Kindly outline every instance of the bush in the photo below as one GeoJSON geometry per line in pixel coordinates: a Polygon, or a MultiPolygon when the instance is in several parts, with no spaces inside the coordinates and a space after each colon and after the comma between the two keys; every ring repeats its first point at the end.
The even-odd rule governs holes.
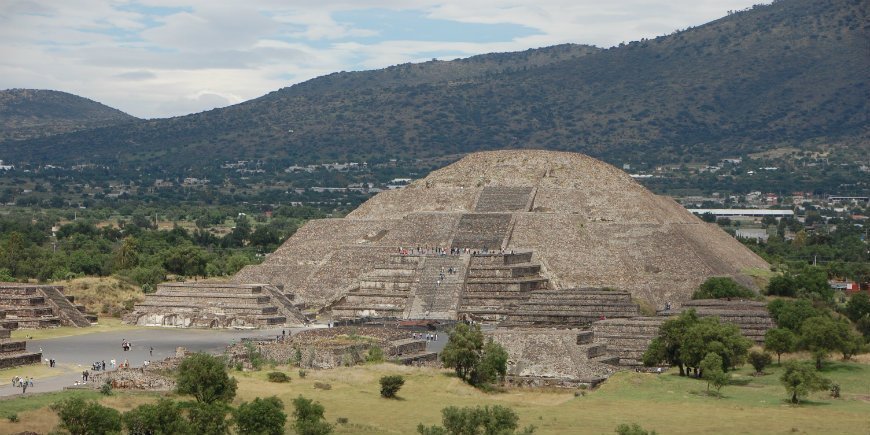
{"type": "Polygon", "coordinates": [[[282,372],[275,371],[267,373],[267,379],[269,382],[282,383],[290,382],[291,378],[286,374],[282,372]]]}
{"type": "Polygon", "coordinates": [[[331,390],[331,384],[327,383],[319,382],[315,382],[314,385],[315,388],[325,390],[331,390]]]}
{"type": "Polygon", "coordinates": [[[295,419],[294,428],[299,435],[324,435],[332,432],[333,426],[327,423],[324,418],[324,407],[318,402],[307,399],[300,395],[292,401],[295,409],[293,414],[295,419]]]}
{"type": "Polygon", "coordinates": [[[748,360],[755,370],[756,374],[762,374],[765,367],[772,363],[772,359],[771,355],[765,352],[751,351],[748,356],[748,360]]]}
{"type": "Polygon", "coordinates": [[[176,391],[179,394],[185,394],[192,395],[199,403],[231,402],[236,393],[237,383],[235,379],[228,376],[226,366],[220,358],[202,353],[196,353],[181,362],[178,371],[176,391]]]}
{"type": "Polygon", "coordinates": [[[349,421],[349,419],[345,417],[338,417],[336,421],[337,421],[338,424],[347,424],[349,421]]]}
{"type": "MultiPolygon", "coordinates": [[[[471,408],[472,407],[459,408],[452,406],[442,409],[442,421],[443,427],[435,426],[427,427],[422,424],[418,424],[417,431],[422,435],[440,435],[449,434],[453,435],[472,434],[496,434],[505,435],[516,434],[519,418],[511,408],[496,405],[491,407],[487,406],[471,408]]],[[[534,426],[528,426],[518,433],[523,434],[530,434],[534,432],[534,426]]]]}
{"type": "Polygon", "coordinates": [[[233,420],[238,429],[238,434],[275,435],[280,435],[284,433],[284,427],[287,417],[283,410],[283,404],[281,400],[274,396],[264,399],[256,398],[251,402],[242,403],[237,409],[233,411],[233,420]]]}
{"type": "Polygon", "coordinates": [[[374,346],[369,349],[365,360],[369,363],[379,363],[384,362],[384,353],[382,349],[378,346],[374,346]]]}
{"type": "Polygon", "coordinates": [[[302,379],[304,379],[307,375],[307,374],[306,370],[302,369],[301,368],[298,372],[299,377],[302,379]]]}
{"type": "Polygon", "coordinates": [[[396,394],[400,389],[403,385],[405,381],[403,377],[399,375],[390,375],[388,376],[384,376],[380,378],[380,387],[381,385],[380,393],[382,397],[387,398],[394,398],[396,394]]]}
{"type": "Polygon", "coordinates": [[[756,296],[753,291],[736,283],[731,277],[710,277],[692,294],[692,299],[706,299],[741,298],[753,298],[756,296]]]}
{"type": "Polygon", "coordinates": [[[12,423],[16,423],[19,421],[19,417],[17,413],[11,413],[7,415],[7,417],[8,421],[12,423]]]}
{"type": "Polygon", "coordinates": [[[82,398],[74,397],[54,403],[50,408],[57,413],[60,419],[59,427],[67,431],[72,435],[100,435],[108,433],[121,432],[121,416],[118,411],[101,405],[92,401],[86,401],[82,398]]]}
{"type": "Polygon", "coordinates": [[[101,394],[108,396],[112,394],[112,390],[113,388],[111,383],[107,381],[101,386],[100,390],[101,394]]]}
{"type": "Polygon", "coordinates": [[[145,404],[133,409],[122,416],[122,420],[130,435],[158,435],[183,434],[190,433],[190,427],[187,420],[183,417],[180,406],[171,400],[161,399],[155,404],[145,404]]]}
{"type": "Polygon", "coordinates": [[[644,429],[637,423],[632,423],[631,425],[623,423],[618,426],[614,431],[619,435],[656,435],[656,431],[648,431],[644,429]]]}

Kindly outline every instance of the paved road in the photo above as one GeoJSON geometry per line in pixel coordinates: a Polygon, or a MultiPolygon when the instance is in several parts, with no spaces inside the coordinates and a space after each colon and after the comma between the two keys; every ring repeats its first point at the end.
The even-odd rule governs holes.
{"type": "MultiPolygon", "coordinates": [[[[113,358],[120,364],[126,360],[133,366],[141,366],[145,360],[160,360],[175,355],[176,348],[181,346],[195,352],[221,353],[228,344],[246,337],[269,337],[274,338],[282,333],[282,329],[250,330],[209,330],[166,328],[150,328],[146,329],[96,333],[66,337],[28,341],[27,349],[42,350],[44,359],[56,359],[58,375],[41,379],[35,379],[33,388],[28,388],[28,393],[56,391],[81,379],[81,372],[86,369],[90,370],[92,362],[105,361],[108,369],[113,358]],[[125,339],[133,344],[132,350],[126,352],[122,350],[121,343],[125,339]]],[[[16,395],[21,392],[21,388],[13,388],[10,380],[0,380],[0,396],[16,395]]],[[[304,328],[293,328],[294,333],[304,328]]],[[[27,376],[25,368],[20,375],[27,376]]]]}

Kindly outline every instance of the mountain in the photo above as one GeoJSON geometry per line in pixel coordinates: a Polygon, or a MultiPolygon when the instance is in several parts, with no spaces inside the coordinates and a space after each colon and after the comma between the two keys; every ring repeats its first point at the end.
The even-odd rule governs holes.
{"type": "Polygon", "coordinates": [[[30,139],[83,130],[137,120],[138,119],[118,110],[86,98],[63,92],[50,90],[22,89],[9,89],[0,91],[0,141],[30,139]]]}
{"type": "Polygon", "coordinates": [[[376,71],[335,73],[286,88],[240,104],[186,116],[83,131],[54,137],[0,144],[0,154],[7,160],[72,161],[84,158],[93,161],[157,164],[171,169],[203,164],[203,154],[218,160],[266,158],[303,162],[348,159],[420,158],[503,148],[541,148],[582,152],[611,161],[676,162],[715,158],[788,146],[838,145],[859,153],[867,151],[870,57],[867,52],[866,3],[860,0],[780,0],[770,5],[752,7],[704,25],[654,39],[638,41],[605,50],[572,44],[516,53],[492,54],[447,62],[439,61],[400,65],[376,71]]]}

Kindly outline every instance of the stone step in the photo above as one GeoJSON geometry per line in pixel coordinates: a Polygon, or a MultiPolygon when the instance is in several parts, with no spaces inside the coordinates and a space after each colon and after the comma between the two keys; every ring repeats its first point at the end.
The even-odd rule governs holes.
{"type": "Polygon", "coordinates": [[[528,211],[531,195],[533,191],[533,187],[515,187],[487,186],[482,189],[479,195],[475,208],[475,212],[511,212],[528,211]]]}
{"type": "Polygon", "coordinates": [[[40,363],[42,360],[42,354],[39,352],[22,352],[24,353],[10,354],[6,354],[0,355],[0,369],[20,366],[40,363]]]}

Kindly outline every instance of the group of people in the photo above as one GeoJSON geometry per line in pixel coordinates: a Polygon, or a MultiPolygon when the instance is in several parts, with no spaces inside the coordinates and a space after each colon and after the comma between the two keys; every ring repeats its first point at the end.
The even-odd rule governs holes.
{"type": "Polygon", "coordinates": [[[127,339],[122,339],[122,347],[123,351],[129,351],[132,347],[132,343],[126,340],[127,339]]]}
{"type": "Polygon", "coordinates": [[[14,376],[12,379],[12,387],[18,387],[22,388],[22,393],[26,393],[26,389],[33,386],[33,377],[24,377],[14,376]]]}
{"type": "Polygon", "coordinates": [[[101,360],[103,361],[96,361],[92,363],[91,371],[105,371],[106,369],[106,364],[105,360],[101,360]]]}
{"type": "Polygon", "coordinates": [[[449,255],[460,255],[464,253],[470,253],[471,251],[467,248],[461,248],[429,247],[421,247],[409,248],[399,247],[397,252],[401,255],[442,255],[440,256],[449,255]]]}
{"type": "Polygon", "coordinates": [[[416,340],[420,340],[424,339],[427,341],[437,341],[438,337],[438,333],[412,333],[412,338],[416,340]]]}

